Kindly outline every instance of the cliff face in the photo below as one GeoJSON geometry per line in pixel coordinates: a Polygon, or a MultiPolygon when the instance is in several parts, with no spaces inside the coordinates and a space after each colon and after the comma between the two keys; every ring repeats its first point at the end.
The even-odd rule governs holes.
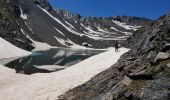
{"type": "Polygon", "coordinates": [[[26,37],[21,31],[20,22],[22,22],[22,19],[20,17],[20,9],[18,4],[18,0],[1,0],[0,3],[0,37],[4,38],[5,39],[18,47],[19,47],[26,50],[32,50],[34,48],[31,41],[27,38],[26,37]]]}
{"type": "Polygon", "coordinates": [[[130,100],[128,99],[137,100],[156,100],[154,99],[161,100],[166,100],[170,99],[170,89],[169,91],[170,83],[170,66],[169,68],[170,62],[170,35],[170,13],[161,17],[157,20],[146,26],[144,26],[134,33],[126,42],[126,46],[131,47],[130,51],[122,56],[118,62],[118,63],[114,65],[109,69],[101,73],[93,78],[87,83],[76,88],[66,93],[65,95],[61,96],[62,100],[114,100],[130,100]]]}

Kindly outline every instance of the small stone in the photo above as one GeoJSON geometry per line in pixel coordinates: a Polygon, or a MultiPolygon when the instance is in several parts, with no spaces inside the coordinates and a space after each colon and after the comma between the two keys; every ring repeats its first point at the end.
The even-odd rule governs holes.
{"type": "Polygon", "coordinates": [[[133,94],[132,95],[132,91],[128,90],[128,91],[124,93],[124,97],[126,98],[130,98],[128,99],[132,98],[133,94]]]}

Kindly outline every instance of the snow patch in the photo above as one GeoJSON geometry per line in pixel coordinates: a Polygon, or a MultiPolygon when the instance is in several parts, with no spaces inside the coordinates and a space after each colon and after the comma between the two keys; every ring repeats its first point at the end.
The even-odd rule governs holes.
{"type": "Polygon", "coordinates": [[[23,11],[20,5],[20,10],[21,14],[20,17],[25,20],[27,19],[27,15],[23,13],[23,11]]]}
{"type": "Polygon", "coordinates": [[[93,30],[88,26],[89,27],[84,26],[81,22],[81,26],[85,28],[87,31],[88,29],[88,33],[92,33],[101,34],[101,32],[98,32],[93,30]]]}
{"type": "MultiPolygon", "coordinates": [[[[99,27],[97,27],[98,31],[106,33],[111,33],[111,32],[105,30],[99,27]]],[[[112,33],[112,34],[113,34],[114,33],[112,33]]]]}
{"type": "Polygon", "coordinates": [[[53,71],[65,69],[67,67],[56,65],[45,65],[39,66],[35,65],[33,66],[39,69],[42,69],[50,71],[53,71]]]}
{"type": "Polygon", "coordinates": [[[66,21],[64,22],[67,24],[72,28],[75,29],[75,27],[68,22],[66,21]]]}
{"type": "Polygon", "coordinates": [[[136,31],[137,29],[141,27],[142,26],[134,26],[128,25],[125,23],[120,22],[115,20],[112,20],[115,24],[120,26],[128,30],[132,30],[136,31]]]}
{"type": "Polygon", "coordinates": [[[53,28],[62,35],[65,36],[60,30],[54,27],[53,28]]]}
{"type": "Polygon", "coordinates": [[[111,29],[112,29],[119,32],[119,30],[114,27],[111,27],[111,29]]]}
{"type": "Polygon", "coordinates": [[[119,30],[114,27],[109,27],[112,29],[118,32],[124,33],[126,35],[132,35],[134,33],[128,32],[124,32],[119,30]]]}
{"type": "Polygon", "coordinates": [[[26,51],[19,48],[15,46],[7,41],[0,37],[0,59],[9,58],[15,57],[26,56],[31,54],[31,52],[26,51]]]}

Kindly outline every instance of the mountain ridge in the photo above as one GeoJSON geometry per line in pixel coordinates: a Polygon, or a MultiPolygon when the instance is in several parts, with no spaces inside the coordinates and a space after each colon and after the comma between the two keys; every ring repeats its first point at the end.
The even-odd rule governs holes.
{"type": "MultiPolygon", "coordinates": [[[[131,17],[129,18],[128,16],[120,17],[121,16],[106,18],[107,19],[100,18],[90,17],[92,18],[87,18],[81,17],[81,15],[70,14],[66,11],[65,13],[63,10],[53,10],[52,6],[49,4],[47,0],[16,0],[12,2],[15,3],[18,10],[19,27],[22,29],[18,30],[21,34],[25,34],[25,36],[30,42],[30,44],[32,40],[32,43],[30,47],[30,49],[24,48],[23,49],[31,50],[36,47],[37,43],[46,43],[52,46],[63,47],[76,47],[83,48],[87,46],[90,48],[105,48],[112,47],[114,43],[115,39],[120,41],[125,40],[140,26],[144,24],[143,20],[147,22],[147,21],[150,22],[150,20],[136,17],[131,17]],[[59,22],[55,21],[56,18],[59,22]],[[138,19],[140,21],[134,21],[138,19]]],[[[16,44],[13,44],[22,48],[23,47],[18,45],[22,43],[15,40],[16,44]]],[[[6,40],[10,41],[14,41],[12,39],[6,40]]],[[[24,39],[19,39],[22,40],[24,39]]]]}

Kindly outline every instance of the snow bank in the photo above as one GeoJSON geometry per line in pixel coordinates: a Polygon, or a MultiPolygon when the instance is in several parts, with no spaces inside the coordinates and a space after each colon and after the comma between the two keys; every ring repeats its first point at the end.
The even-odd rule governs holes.
{"type": "MultiPolygon", "coordinates": [[[[0,90],[6,87],[7,85],[7,87],[11,85],[17,84],[17,81],[15,80],[24,81],[28,78],[27,77],[26,75],[17,74],[14,72],[16,71],[9,68],[5,67],[2,65],[0,65],[0,90]]],[[[3,93],[0,92],[0,99],[2,97],[3,93]]],[[[17,99],[12,99],[15,100],[17,99]]],[[[5,98],[3,99],[5,100],[5,98]]]]}
{"type": "Polygon", "coordinates": [[[31,52],[26,51],[19,48],[13,45],[7,41],[0,37],[0,59],[9,58],[15,57],[24,56],[31,54],[31,52]]]}
{"type": "MultiPolygon", "coordinates": [[[[105,70],[115,64],[122,54],[128,51],[129,50],[125,48],[121,48],[119,52],[114,52],[114,49],[94,56],[87,59],[77,64],[63,70],[57,72],[45,74],[36,74],[29,76],[25,76],[15,75],[15,73],[13,77],[13,71],[9,70],[5,70],[5,76],[0,76],[0,84],[4,84],[0,87],[0,100],[49,100],[56,100],[59,95],[63,94],[69,90],[74,88],[88,81],[93,77],[99,73],[105,70]],[[6,80],[4,79],[9,78],[6,80]]],[[[0,74],[3,74],[4,72],[1,71],[2,67],[0,67],[0,74]]]]}

